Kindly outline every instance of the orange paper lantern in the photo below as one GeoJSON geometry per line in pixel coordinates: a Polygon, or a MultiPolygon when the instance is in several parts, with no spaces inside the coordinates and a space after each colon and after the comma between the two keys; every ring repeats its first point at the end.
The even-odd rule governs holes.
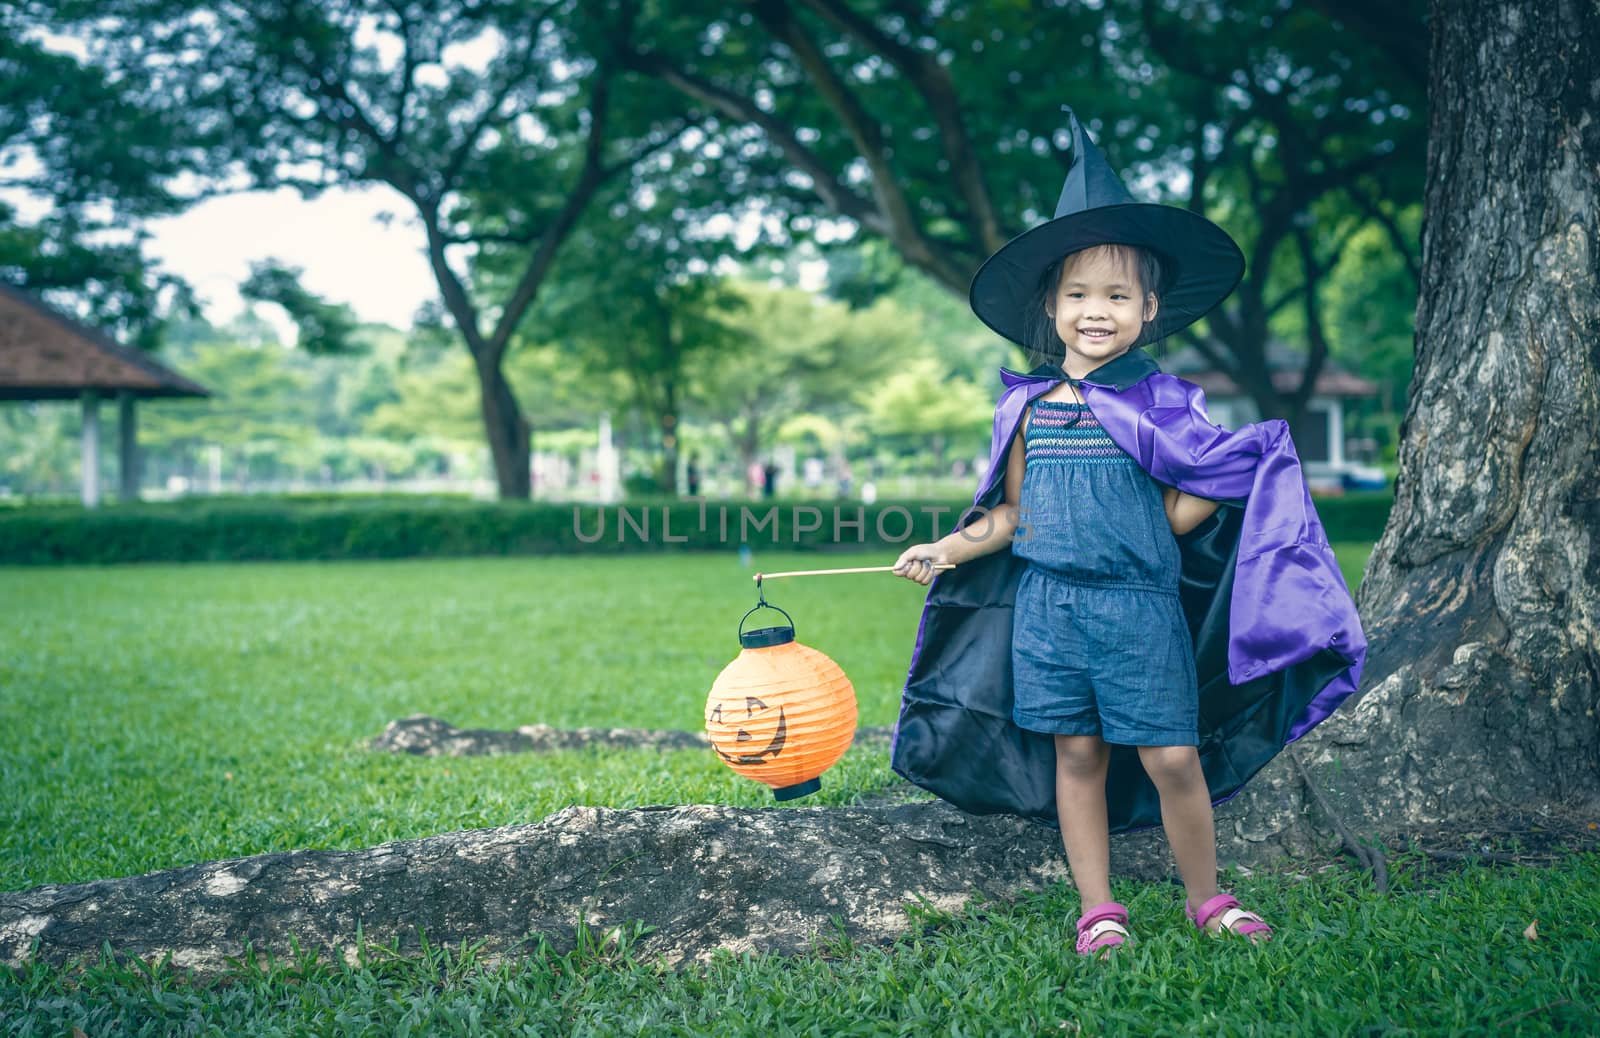
{"type": "Polygon", "coordinates": [[[740,622],[741,654],[721,671],[710,690],[706,706],[706,729],[715,752],[736,772],[773,787],[775,799],[782,801],[804,796],[821,789],[820,775],[840,759],[853,741],[857,720],[857,705],[853,686],[839,666],[824,653],[795,641],[792,618],[784,611],[761,600],[745,617],[763,607],[777,609],[790,623],[744,632],[740,622]]]}

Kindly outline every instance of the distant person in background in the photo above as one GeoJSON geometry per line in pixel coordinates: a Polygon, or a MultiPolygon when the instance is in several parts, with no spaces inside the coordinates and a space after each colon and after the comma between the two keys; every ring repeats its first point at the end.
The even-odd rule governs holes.
{"type": "Polygon", "coordinates": [[[824,477],[824,463],[821,458],[809,457],[803,462],[803,479],[806,489],[812,489],[821,485],[824,477]]]}
{"type": "Polygon", "coordinates": [[[763,478],[763,497],[771,499],[775,494],[778,471],[777,465],[769,459],[762,470],[763,478]]]}
{"type": "Polygon", "coordinates": [[[760,462],[753,459],[747,469],[747,484],[752,495],[759,492],[764,482],[764,470],[760,462]]]}
{"type": "Polygon", "coordinates": [[[697,496],[700,491],[701,474],[696,454],[691,454],[686,465],[687,496],[697,496]]]}
{"type": "Polygon", "coordinates": [[[838,497],[849,498],[852,484],[852,473],[848,461],[842,461],[837,477],[838,497]]]}

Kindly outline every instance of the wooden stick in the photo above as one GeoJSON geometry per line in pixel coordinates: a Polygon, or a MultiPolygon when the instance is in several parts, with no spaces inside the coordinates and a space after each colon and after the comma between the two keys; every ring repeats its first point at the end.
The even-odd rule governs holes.
{"type": "MultiPolygon", "coordinates": [[[[755,573],[751,579],[758,580],[785,577],[857,573],[894,571],[895,566],[845,568],[784,572],[778,573],[755,573]]],[[[939,564],[934,566],[934,570],[946,570],[955,568],[955,564],[939,564]]]]}

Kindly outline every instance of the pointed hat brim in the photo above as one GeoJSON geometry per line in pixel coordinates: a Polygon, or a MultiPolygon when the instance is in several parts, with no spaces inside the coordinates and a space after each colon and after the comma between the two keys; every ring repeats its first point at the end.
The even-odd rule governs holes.
{"type": "Polygon", "coordinates": [[[1246,263],[1241,249],[1223,229],[1199,214],[1172,205],[1131,203],[1090,208],[1062,215],[1018,235],[985,261],[972,280],[969,305],[985,324],[1002,336],[1027,348],[1027,309],[1032,305],[1042,277],[1050,265],[1065,255],[1096,245],[1117,243],[1144,247],[1156,253],[1162,262],[1164,285],[1156,318],[1134,345],[1141,346],[1173,334],[1195,322],[1226,298],[1242,279],[1246,263]]]}

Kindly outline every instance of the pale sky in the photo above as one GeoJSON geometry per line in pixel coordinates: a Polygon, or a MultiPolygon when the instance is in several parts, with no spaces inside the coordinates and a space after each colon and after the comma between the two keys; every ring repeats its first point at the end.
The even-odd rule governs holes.
{"type": "MultiPolygon", "coordinates": [[[[301,286],[329,301],[350,305],[360,319],[408,329],[419,304],[437,298],[437,286],[425,256],[425,235],[404,198],[385,185],[330,189],[314,199],[304,199],[294,190],[255,191],[205,200],[179,215],[148,222],[148,255],[164,269],[193,285],[208,319],[217,325],[229,321],[245,308],[237,288],[249,273],[250,262],[272,258],[302,270],[301,286]],[[386,212],[395,215],[386,225],[378,219],[386,212]]],[[[754,237],[760,214],[745,213],[740,221],[718,216],[707,224],[712,232],[733,232],[734,243],[743,248],[754,237]]],[[[281,309],[273,305],[255,304],[258,313],[277,327],[283,342],[295,342],[296,331],[281,309]]],[[[816,292],[826,283],[826,262],[812,260],[801,263],[801,286],[816,292]]],[[[461,274],[460,257],[451,256],[461,274]]]]}
{"type": "MultiPolygon", "coordinates": [[[[290,189],[260,190],[210,199],[172,217],[146,222],[150,237],[146,253],[164,270],[185,279],[194,289],[209,321],[225,324],[245,308],[237,288],[248,275],[251,262],[272,258],[301,270],[301,286],[331,302],[349,305],[360,319],[408,329],[420,304],[438,297],[436,283],[425,257],[425,236],[408,202],[385,184],[330,189],[310,200],[290,189]]],[[[505,41],[488,31],[480,38],[450,47],[446,64],[480,69],[505,48],[505,41]]],[[[732,233],[737,247],[743,248],[754,238],[763,217],[747,210],[737,219],[717,216],[703,229],[713,233],[732,233]]],[[[82,40],[38,30],[29,33],[54,51],[84,59],[86,51],[82,40]]],[[[296,331],[279,306],[256,304],[257,313],[277,327],[284,342],[294,342],[296,331]]],[[[825,280],[826,264],[813,259],[800,265],[802,287],[819,291],[825,280]]],[[[367,40],[390,65],[399,60],[399,41],[379,35],[367,40]]],[[[12,193],[6,196],[22,216],[37,216],[43,201],[12,193]]],[[[847,236],[846,221],[826,221],[818,237],[847,236]]],[[[458,274],[464,274],[463,256],[451,254],[458,274]]],[[[34,158],[24,155],[19,176],[34,158]]]]}
{"type": "MultiPolygon", "coordinates": [[[[213,323],[224,323],[244,309],[237,287],[248,275],[250,262],[271,258],[302,269],[301,285],[332,302],[349,304],[362,319],[408,328],[417,306],[438,294],[425,255],[425,239],[420,226],[413,225],[408,203],[389,187],[377,185],[360,188],[336,188],[308,201],[292,190],[256,191],[207,200],[179,215],[149,222],[148,254],[166,270],[190,281],[213,323]],[[377,219],[385,211],[396,216],[386,226],[377,219]]],[[[280,324],[281,311],[275,306],[257,306],[261,315],[280,324]]]]}

